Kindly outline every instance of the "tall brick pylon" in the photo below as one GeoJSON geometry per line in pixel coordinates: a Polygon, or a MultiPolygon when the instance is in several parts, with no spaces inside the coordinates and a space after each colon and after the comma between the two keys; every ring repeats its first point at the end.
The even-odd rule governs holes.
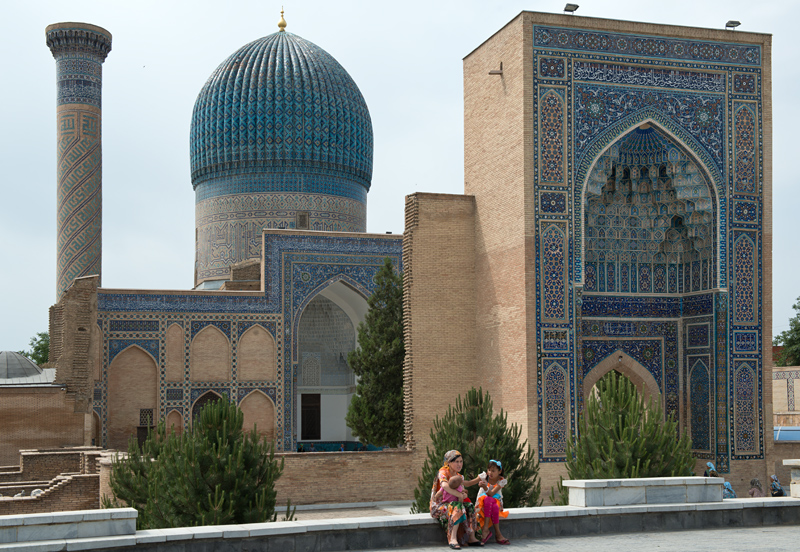
{"type": "Polygon", "coordinates": [[[102,191],[101,115],[102,65],[111,49],[112,37],[107,30],[90,24],[65,22],[49,25],[46,29],[46,42],[56,60],[57,74],[57,147],[58,154],[57,215],[57,302],[75,278],[90,275],[101,275],[102,191]]]}

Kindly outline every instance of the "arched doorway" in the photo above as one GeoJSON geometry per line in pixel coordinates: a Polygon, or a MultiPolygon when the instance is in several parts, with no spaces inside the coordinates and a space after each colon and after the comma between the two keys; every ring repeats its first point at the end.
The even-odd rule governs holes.
{"type": "Polygon", "coordinates": [[[298,368],[296,394],[297,440],[304,443],[315,442],[317,451],[330,448],[336,451],[341,443],[356,441],[345,423],[345,416],[355,390],[355,376],[347,363],[348,354],[357,346],[357,327],[364,320],[368,307],[365,297],[340,279],[324,288],[311,299],[303,309],[297,327],[297,354],[298,368]]]}
{"type": "Polygon", "coordinates": [[[205,407],[209,403],[223,398],[220,395],[212,391],[208,391],[197,399],[192,407],[192,422],[198,418],[203,407],[205,407]]]}
{"type": "Polygon", "coordinates": [[[599,380],[613,370],[629,379],[643,396],[646,402],[652,399],[657,404],[661,404],[661,392],[658,383],[649,371],[636,360],[621,350],[617,350],[600,362],[583,378],[583,392],[584,402],[588,399],[599,380]]]}

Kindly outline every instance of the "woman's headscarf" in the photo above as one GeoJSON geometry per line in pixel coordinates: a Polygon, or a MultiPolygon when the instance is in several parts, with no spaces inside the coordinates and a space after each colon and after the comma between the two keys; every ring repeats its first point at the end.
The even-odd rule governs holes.
{"type": "Polygon", "coordinates": [[[723,498],[736,498],[736,494],[732,487],[731,483],[725,481],[724,485],[723,498]]]}
{"type": "Polygon", "coordinates": [[[443,465],[441,469],[445,468],[449,468],[449,463],[453,461],[462,456],[460,452],[454,449],[449,451],[445,453],[444,457],[444,461],[443,465]]]}
{"type": "Polygon", "coordinates": [[[710,471],[716,471],[716,469],[713,463],[711,462],[707,462],[706,466],[708,467],[710,471]]]}
{"type": "Polygon", "coordinates": [[[762,493],[763,491],[763,487],[758,478],[755,478],[750,481],[751,488],[758,488],[762,493]]]}

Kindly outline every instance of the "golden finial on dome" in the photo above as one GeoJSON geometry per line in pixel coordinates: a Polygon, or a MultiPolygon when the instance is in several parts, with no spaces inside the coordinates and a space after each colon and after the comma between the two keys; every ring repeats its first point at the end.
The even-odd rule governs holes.
{"type": "Polygon", "coordinates": [[[279,23],[278,21],[278,25],[280,32],[285,32],[285,29],[287,25],[283,15],[284,14],[283,5],[280,14],[281,12],[281,17],[279,23]]]}

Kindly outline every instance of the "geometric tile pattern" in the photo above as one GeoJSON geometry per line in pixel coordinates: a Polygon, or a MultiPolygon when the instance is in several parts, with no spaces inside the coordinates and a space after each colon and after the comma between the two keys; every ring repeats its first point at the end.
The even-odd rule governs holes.
{"type": "Polygon", "coordinates": [[[709,328],[708,324],[692,324],[687,325],[688,341],[688,348],[708,348],[710,344],[709,328]]]}
{"type": "Polygon", "coordinates": [[[736,73],[733,77],[733,91],[740,94],[756,94],[756,77],[752,74],[744,74],[736,73]]]}
{"type": "Polygon", "coordinates": [[[711,451],[710,436],[711,424],[710,378],[707,365],[701,360],[696,360],[689,373],[690,419],[692,446],[693,450],[711,451]]]}
{"type": "Polygon", "coordinates": [[[540,192],[540,212],[545,213],[562,214],[566,213],[567,207],[566,200],[567,202],[567,195],[563,192],[540,192]]]}
{"type": "Polygon", "coordinates": [[[74,108],[58,113],[58,175],[57,260],[57,300],[76,278],[101,272],[101,225],[102,221],[100,119],[99,108],[86,109],[75,104],[74,108]]]}
{"type": "Polygon", "coordinates": [[[590,31],[546,26],[535,26],[533,35],[535,47],[552,48],[582,52],[601,52],[607,54],[621,54],[644,58],[703,61],[722,64],[761,65],[761,47],[730,43],[710,42],[607,32],[590,31]]]}
{"type": "Polygon", "coordinates": [[[757,308],[755,303],[756,299],[755,291],[756,287],[756,247],[750,233],[742,232],[737,234],[734,242],[733,257],[734,291],[733,296],[734,324],[755,324],[757,308]]]}
{"type": "Polygon", "coordinates": [[[122,319],[120,320],[112,320],[109,324],[109,331],[114,332],[158,332],[160,324],[158,320],[134,320],[122,319]]]}
{"type": "Polygon", "coordinates": [[[563,129],[564,125],[563,100],[558,91],[543,89],[543,96],[539,102],[540,106],[541,128],[542,136],[540,140],[541,148],[540,160],[541,164],[540,181],[545,182],[559,183],[563,181],[564,175],[563,129]]]}
{"type": "Polygon", "coordinates": [[[101,274],[101,217],[102,209],[101,186],[101,104],[102,64],[111,49],[111,37],[94,28],[81,28],[79,23],[74,28],[60,25],[50,29],[46,34],[47,44],[56,60],[57,76],[58,131],[57,142],[58,153],[57,226],[57,301],[76,278],[92,274],[101,274]]]}
{"type": "Polygon", "coordinates": [[[565,66],[565,60],[562,58],[546,58],[542,57],[539,62],[539,76],[547,78],[564,78],[566,73],[565,66]]]}
{"type": "Polygon", "coordinates": [[[734,403],[735,409],[734,413],[735,425],[734,441],[736,453],[752,454],[758,452],[758,424],[759,420],[756,403],[757,389],[758,385],[755,372],[748,363],[739,363],[735,369],[734,376],[734,403]]]}
{"type": "Polygon", "coordinates": [[[542,252],[542,288],[543,318],[549,320],[566,320],[566,299],[565,266],[566,236],[564,230],[565,224],[551,223],[542,232],[541,236],[542,242],[541,246],[542,252]]]}
{"type": "Polygon", "coordinates": [[[734,186],[736,193],[756,193],[755,154],[755,118],[748,103],[738,109],[735,115],[735,135],[736,161],[734,186]]]}
{"type": "MultiPolygon", "coordinates": [[[[196,205],[196,264],[198,281],[211,277],[229,275],[229,265],[248,259],[261,257],[261,233],[263,229],[293,229],[296,225],[297,211],[306,211],[309,216],[309,230],[351,232],[364,232],[366,228],[366,192],[363,186],[352,184],[360,189],[364,200],[321,194],[276,192],[268,193],[228,194],[199,201],[196,205]]],[[[205,187],[207,183],[203,183],[198,189],[205,187]]]]}
{"type": "MultiPolygon", "coordinates": [[[[543,245],[552,241],[551,221],[565,221],[565,317],[562,323],[545,316],[553,295],[548,285],[537,286],[537,333],[541,336],[538,380],[540,462],[557,460],[543,452],[554,445],[543,436],[547,410],[545,368],[557,362],[580,390],[584,375],[619,348],[646,368],[663,389],[665,409],[691,431],[695,456],[715,460],[720,473],[729,473],[731,460],[763,458],[761,367],[761,232],[762,194],[761,48],[754,45],[704,41],[533,25],[533,181],[539,198],[536,231],[537,281],[557,281],[553,253],[543,245]],[[563,181],[551,182],[557,156],[563,159],[563,181]],[[552,193],[565,193],[568,209],[553,203],[552,193]],[[543,100],[559,97],[560,112],[543,100]],[[561,140],[551,134],[563,127],[561,140]]],[[[571,396],[567,420],[575,420],[582,399],[571,396]]]]}
{"type": "Polygon", "coordinates": [[[800,370],[782,370],[778,371],[773,371],[773,380],[787,380],[787,398],[788,410],[792,412],[795,411],[795,403],[794,380],[800,379],[800,370]]]}
{"type": "Polygon", "coordinates": [[[715,308],[714,312],[716,321],[715,338],[715,379],[714,377],[716,404],[715,412],[716,428],[715,440],[716,444],[716,466],[721,473],[728,473],[730,469],[730,430],[728,422],[729,414],[728,390],[729,386],[728,365],[728,343],[729,316],[728,293],[717,293],[715,297],[715,308]]]}
{"type": "Polygon", "coordinates": [[[569,430],[567,416],[569,411],[567,401],[567,373],[560,363],[552,362],[543,374],[545,403],[544,411],[545,415],[544,426],[544,456],[550,456],[563,457],[566,450],[567,435],[569,430]]]}

